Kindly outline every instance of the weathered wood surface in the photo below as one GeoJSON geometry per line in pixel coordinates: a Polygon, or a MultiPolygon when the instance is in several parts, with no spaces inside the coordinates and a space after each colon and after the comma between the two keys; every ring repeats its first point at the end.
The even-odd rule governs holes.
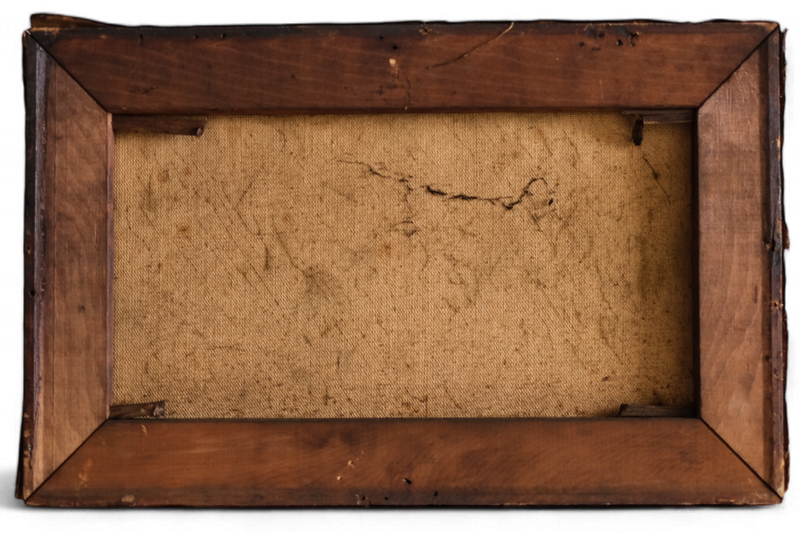
{"type": "Polygon", "coordinates": [[[198,137],[202,136],[208,120],[207,118],[160,117],[128,115],[113,115],[113,129],[115,133],[122,133],[126,132],[139,133],[150,133],[194,136],[198,137]]]}
{"type": "Polygon", "coordinates": [[[698,107],[774,28],[775,23],[731,23],[681,24],[630,22],[614,23],[496,22],[459,24],[427,23],[344,25],[205,27],[165,28],[79,28],[31,32],[35,38],[108,112],[126,114],[177,114],[339,112],[391,112],[571,109],[637,109],[698,107]]]}
{"type": "Polygon", "coordinates": [[[19,496],[26,497],[54,471],[106,418],[108,406],[107,277],[107,198],[109,117],[35,41],[26,38],[25,70],[28,142],[25,257],[26,262],[25,353],[26,390],[24,407],[19,496]]]}
{"type": "Polygon", "coordinates": [[[78,506],[254,506],[501,505],[758,504],[777,503],[780,499],[727,448],[701,421],[694,419],[582,419],[384,420],[365,419],[308,421],[107,421],[29,501],[33,505],[78,506]]]}
{"type": "Polygon", "coordinates": [[[779,33],[775,32],[708,100],[698,111],[699,351],[701,382],[700,415],[743,460],[781,495],[785,489],[788,450],[785,439],[784,396],[785,362],[785,317],[783,309],[783,228],[781,208],[780,131],[781,116],[780,95],[779,33]]]}

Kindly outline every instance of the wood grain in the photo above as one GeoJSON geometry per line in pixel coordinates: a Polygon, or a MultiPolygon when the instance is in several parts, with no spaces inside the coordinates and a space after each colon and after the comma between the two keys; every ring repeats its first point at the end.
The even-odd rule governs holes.
{"type": "Polygon", "coordinates": [[[621,109],[698,107],[776,26],[772,23],[726,23],[680,24],[631,22],[611,23],[495,22],[458,24],[426,23],[351,25],[272,26],[161,28],[77,28],[31,32],[37,41],[109,112],[125,114],[316,113],[459,111],[499,110],[514,111],[573,109],[621,109]]]}
{"type": "Polygon", "coordinates": [[[701,417],[748,465],[781,495],[785,487],[785,462],[783,389],[785,348],[784,343],[783,285],[780,159],[778,154],[780,138],[779,82],[777,40],[781,34],[775,32],[698,111],[699,299],[699,352],[701,379],[701,417]]]}
{"type": "Polygon", "coordinates": [[[26,288],[28,301],[25,311],[26,393],[24,412],[22,478],[21,496],[26,497],[54,471],[106,418],[108,406],[107,371],[108,344],[106,335],[107,305],[107,199],[109,116],[32,40],[28,39],[26,49],[26,83],[29,147],[26,191],[26,288]]]}
{"type": "Polygon", "coordinates": [[[428,420],[368,419],[344,421],[107,421],[27,502],[33,505],[74,506],[280,506],[517,505],[748,504],[778,503],[779,499],[698,419],[528,419],[428,420]]]}

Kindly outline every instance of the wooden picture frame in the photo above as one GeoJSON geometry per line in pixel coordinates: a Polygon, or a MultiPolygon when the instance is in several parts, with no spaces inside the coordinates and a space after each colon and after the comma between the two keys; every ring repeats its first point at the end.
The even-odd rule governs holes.
{"type": "Polygon", "coordinates": [[[783,251],[788,245],[782,210],[783,35],[776,23],[537,22],[139,28],[113,26],[67,17],[37,14],[23,37],[27,136],[25,216],[25,390],[17,496],[33,506],[254,506],[602,505],[779,504],[788,484],[788,446],[784,398],[787,334],[785,313],[783,251]],[[643,115],[689,109],[695,124],[694,220],[697,406],[694,416],[543,419],[111,420],[114,123],[169,132],[169,115],[514,111],[561,111],[566,110],[634,111],[643,115]],[[361,458],[358,473],[338,481],[339,470],[354,456],[361,458]],[[404,77],[392,79],[388,58],[403,64],[404,77]]]}

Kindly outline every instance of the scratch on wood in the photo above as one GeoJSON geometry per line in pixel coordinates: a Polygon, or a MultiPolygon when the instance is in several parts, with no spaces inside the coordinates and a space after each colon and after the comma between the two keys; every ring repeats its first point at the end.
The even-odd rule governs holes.
{"type": "Polygon", "coordinates": [[[513,20],[508,27],[502,32],[496,36],[481,44],[471,49],[459,56],[450,60],[440,63],[436,64],[426,67],[426,69],[432,69],[441,67],[458,61],[468,56],[478,50],[496,41],[502,37],[511,30],[514,26],[513,20]]]}

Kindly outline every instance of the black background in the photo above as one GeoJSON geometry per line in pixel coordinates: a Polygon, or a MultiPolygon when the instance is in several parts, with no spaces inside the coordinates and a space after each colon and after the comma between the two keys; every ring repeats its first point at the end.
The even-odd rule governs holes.
{"type": "MultiPolygon", "coordinates": [[[[796,19],[790,17],[790,3],[769,2],[783,7],[745,13],[722,10],[698,12],[686,9],[682,12],[618,11],[606,17],[584,12],[578,7],[564,2],[564,8],[544,9],[541,3],[529,3],[526,7],[506,10],[484,6],[470,10],[463,4],[457,9],[437,11],[374,3],[358,9],[340,4],[322,9],[302,1],[284,4],[252,3],[240,9],[230,2],[213,2],[205,9],[194,3],[181,3],[182,9],[170,9],[166,3],[145,6],[140,2],[120,1],[98,8],[67,8],[64,3],[31,2],[16,11],[4,8],[3,50],[7,59],[2,67],[4,86],[10,90],[6,97],[5,131],[11,133],[4,145],[10,147],[5,160],[11,167],[2,183],[5,252],[3,256],[9,276],[3,286],[5,338],[9,341],[4,354],[3,389],[9,393],[4,404],[3,467],[0,483],[0,507],[33,518],[56,517],[81,511],[29,507],[15,497],[22,427],[24,328],[24,232],[26,125],[24,62],[22,32],[29,28],[31,17],[38,14],[65,15],[116,26],[137,27],[247,26],[347,24],[506,22],[532,22],[542,20],[565,22],[617,22],[636,21],[695,23],[715,21],[777,21],[787,36],[784,118],[784,210],[783,217],[791,235],[798,225],[797,180],[799,154],[792,151],[799,138],[794,113],[798,103],[793,74],[796,19]]],[[[651,520],[637,521],[638,527],[648,528],[655,525],[652,518],[667,513],[690,517],[701,511],[709,512],[719,518],[752,516],[760,519],[788,518],[789,522],[762,522],[755,527],[781,530],[798,521],[790,519],[797,506],[794,490],[787,493],[782,506],[756,507],[737,507],[649,508],[651,520]]],[[[786,395],[790,425],[794,418],[796,393],[791,390],[797,380],[792,377],[793,346],[797,345],[798,286],[796,250],[785,254],[786,282],[784,296],[787,319],[789,372],[786,377],[786,395]]],[[[597,508],[551,508],[527,511],[568,517],[588,512],[608,516],[608,512],[597,508]]],[[[144,511],[146,516],[162,512],[163,508],[144,511]]],[[[18,523],[17,528],[36,527],[34,523],[18,523]]],[[[687,527],[713,524],[686,523],[687,527]]],[[[622,523],[606,523],[614,529],[622,523]]],[[[49,527],[61,525],[41,523],[49,527]]]]}

